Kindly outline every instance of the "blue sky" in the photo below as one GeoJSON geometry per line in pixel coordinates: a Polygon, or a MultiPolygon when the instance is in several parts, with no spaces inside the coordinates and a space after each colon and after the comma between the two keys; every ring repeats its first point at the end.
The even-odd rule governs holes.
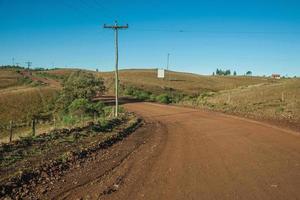
{"type": "Polygon", "coordinates": [[[205,74],[210,74],[217,68],[236,70],[240,75],[251,69],[255,75],[268,75],[272,73],[279,73],[285,75],[300,75],[300,2],[291,0],[273,1],[262,0],[240,1],[223,1],[219,0],[203,1],[169,1],[154,0],[148,1],[136,0],[132,1],[94,0],[42,0],[0,0],[0,64],[11,64],[13,56],[22,66],[28,60],[32,61],[34,67],[82,67],[107,71],[114,69],[114,35],[112,30],[102,28],[104,23],[111,24],[117,19],[121,24],[129,24],[130,28],[120,32],[120,68],[135,68],[166,67],[167,53],[170,53],[170,66],[171,70],[184,71],[205,74]]]}

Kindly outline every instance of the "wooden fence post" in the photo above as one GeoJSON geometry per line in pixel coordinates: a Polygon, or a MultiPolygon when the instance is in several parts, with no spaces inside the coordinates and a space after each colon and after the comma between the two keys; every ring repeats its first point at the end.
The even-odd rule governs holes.
{"type": "Polygon", "coordinates": [[[32,119],[32,135],[35,136],[36,128],[35,119],[32,119]]]}
{"type": "Polygon", "coordinates": [[[13,132],[13,122],[11,119],[10,124],[10,133],[9,142],[12,142],[13,132]]]}
{"type": "Polygon", "coordinates": [[[56,128],[56,119],[57,118],[53,117],[54,127],[55,130],[56,128]]]}

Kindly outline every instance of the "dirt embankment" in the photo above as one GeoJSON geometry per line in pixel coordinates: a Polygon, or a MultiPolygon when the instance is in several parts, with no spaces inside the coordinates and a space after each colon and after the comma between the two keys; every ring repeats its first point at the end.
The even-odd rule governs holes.
{"type": "Polygon", "coordinates": [[[105,149],[120,141],[134,131],[137,127],[141,125],[141,119],[137,118],[133,115],[126,115],[118,119],[114,119],[108,122],[105,127],[95,124],[91,124],[87,126],[78,128],[58,130],[53,131],[49,134],[45,134],[34,137],[30,137],[8,144],[3,144],[0,149],[1,163],[1,172],[0,197],[23,198],[35,198],[41,194],[43,194],[52,189],[51,185],[56,181],[60,181],[64,173],[69,170],[77,167],[97,152],[105,149]]]}

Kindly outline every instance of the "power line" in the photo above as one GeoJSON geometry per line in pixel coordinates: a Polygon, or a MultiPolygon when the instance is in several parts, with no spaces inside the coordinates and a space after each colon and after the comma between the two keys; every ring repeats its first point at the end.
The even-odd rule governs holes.
{"type": "Polygon", "coordinates": [[[288,31],[221,31],[215,30],[217,31],[201,30],[194,30],[176,29],[162,29],[158,28],[148,29],[143,29],[131,28],[132,31],[136,31],[153,32],[164,32],[183,33],[198,33],[217,34],[300,34],[300,32],[296,31],[286,32],[288,31]]]}
{"type": "Polygon", "coordinates": [[[113,29],[115,33],[115,55],[116,53],[115,62],[115,115],[117,118],[118,114],[118,87],[119,83],[118,68],[118,30],[121,29],[128,29],[128,24],[124,26],[119,26],[117,22],[118,21],[115,21],[115,25],[108,25],[108,26],[104,24],[104,28],[106,28],[113,29]]]}

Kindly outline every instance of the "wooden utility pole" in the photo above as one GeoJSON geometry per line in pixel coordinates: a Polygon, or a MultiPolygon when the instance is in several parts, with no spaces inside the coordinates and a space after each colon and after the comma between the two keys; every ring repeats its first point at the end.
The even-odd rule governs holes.
{"type": "Polygon", "coordinates": [[[170,53],[168,53],[167,56],[167,71],[169,69],[169,65],[170,53]]]}
{"type": "Polygon", "coordinates": [[[116,53],[115,62],[115,117],[119,116],[118,115],[118,88],[119,84],[118,69],[118,30],[121,29],[126,29],[128,28],[128,24],[125,26],[119,26],[117,22],[118,21],[115,21],[115,25],[112,25],[108,26],[104,24],[104,28],[109,28],[114,30],[115,32],[115,55],[116,53]]]}
{"type": "Polygon", "coordinates": [[[28,64],[27,65],[28,70],[29,70],[32,64],[32,62],[28,61],[24,63],[28,64]]]}

